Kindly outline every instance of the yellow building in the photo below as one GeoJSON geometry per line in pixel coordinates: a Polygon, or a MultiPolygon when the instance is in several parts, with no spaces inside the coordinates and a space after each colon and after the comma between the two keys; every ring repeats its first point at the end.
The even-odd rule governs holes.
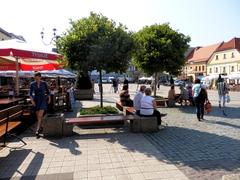
{"type": "Polygon", "coordinates": [[[209,46],[201,47],[196,47],[191,54],[187,60],[187,63],[185,67],[185,70],[189,79],[195,80],[196,78],[207,75],[207,64],[209,60],[212,56],[215,51],[222,45],[222,41],[221,43],[214,44],[209,46]]]}
{"type": "Polygon", "coordinates": [[[240,72],[240,38],[234,38],[229,41],[222,44],[214,53],[209,60],[207,64],[207,75],[219,75],[217,74],[230,75],[235,74],[240,72]]]}

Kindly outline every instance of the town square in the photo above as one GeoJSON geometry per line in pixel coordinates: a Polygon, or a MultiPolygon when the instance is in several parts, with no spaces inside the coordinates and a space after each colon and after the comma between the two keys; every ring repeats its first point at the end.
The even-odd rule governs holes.
{"type": "Polygon", "coordinates": [[[239,2],[235,0],[192,1],[188,0],[179,1],[175,0],[134,0],[130,1],[90,0],[49,1],[45,0],[33,2],[29,0],[23,1],[12,0],[2,2],[3,7],[0,18],[0,179],[75,180],[240,180],[240,41],[239,26],[237,22],[239,2]],[[11,7],[11,15],[8,7],[11,7]]]}

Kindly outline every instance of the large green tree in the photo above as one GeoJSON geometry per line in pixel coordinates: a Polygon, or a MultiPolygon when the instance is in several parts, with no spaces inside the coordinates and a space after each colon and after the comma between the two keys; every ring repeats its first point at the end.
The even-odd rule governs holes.
{"type": "Polygon", "coordinates": [[[138,32],[134,35],[134,39],[136,43],[136,49],[134,53],[134,64],[140,69],[146,73],[155,76],[155,83],[154,94],[156,97],[156,78],[158,72],[169,72],[170,74],[177,75],[181,70],[185,62],[184,54],[189,47],[188,42],[190,41],[190,37],[176,31],[171,28],[166,22],[165,24],[157,24],[145,27],[138,32]]]}
{"type": "Polygon", "coordinates": [[[100,74],[101,104],[101,108],[103,104],[102,101],[102,70],[109,72],[123,72],[127,69],[129,62],[131,58],[131,53],[133,48],[134,42],[131,33],[126,30],[127,28],[121,24],[117,25],[115,22],[100,14],[91,13],[89,17],[80,19],[80,20],[70,22],[71,27],[64,36],[58,39],[57,43],[57,47],[60,53],[64,55],[64,59],[71,68],[76,70],[80,72],[87,72],[93,70],[97,70],[100,74]]]}

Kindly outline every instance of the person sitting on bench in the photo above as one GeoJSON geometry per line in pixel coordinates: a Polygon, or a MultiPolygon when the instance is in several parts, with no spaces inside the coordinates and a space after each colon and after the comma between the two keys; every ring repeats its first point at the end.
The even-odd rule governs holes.
{"type": "Polygon", "coordinates": [[[176,98],[177,100],[176,96],[174,86],[171,86],[171,87],[168,93],[168,107],[174,107],[176,102],[176,98]]]}
{"type": "Polygon", "coordinates": [[[150,88],[146,88],[145,91],[145,96],[142,97],[141,102],[140,116],[153,117],[157,117],[158,125],[159,125],[159,129],[161,129],[162,128],[161,123],[162,122],[161,119],[161,113],[157,110],[157,106],[156,103],[155,98],[151,97],[151,94],[152,92],[150,88]]]}
{"type": "Polygon", "coordinates": [[[133,102],[130,98],[130,95],[128,90],[128,86],[129,85],[125,84],[124,83],[123,88],[120,93],[120,101],[122,106],[126,106],[133,107],[133,102]]]}
{"type": "Polygon", "coordinates": [[[140,115],[141,104],[141,100],[144,94],[146,87],[145,85],[141,85],[139,90],[136,94],[133,100],[134,109],[136,110],[136,114],[139,115],[140,115]]]}

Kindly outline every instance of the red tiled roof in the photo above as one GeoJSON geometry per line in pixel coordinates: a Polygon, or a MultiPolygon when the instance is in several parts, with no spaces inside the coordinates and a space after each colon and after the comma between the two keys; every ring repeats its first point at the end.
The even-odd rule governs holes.
{"type": "Polygon", "coordinates": [[[229,40],[231,41],[225,42],[219,47],[217,51],[222,51],[232,49],[238,49],[240,52],[240,38],[232,38],[234,39],[229,40]]]}
{"type": "Polygon", "coordinates": [[[208,61],[209,59],[212,55],[220,46],[224,42],[220,42],[222,43],[219,43],[208,46],[195,48],[193,55],[190,59],[187,60],[190,62],[197,62],[208,61]]]}

